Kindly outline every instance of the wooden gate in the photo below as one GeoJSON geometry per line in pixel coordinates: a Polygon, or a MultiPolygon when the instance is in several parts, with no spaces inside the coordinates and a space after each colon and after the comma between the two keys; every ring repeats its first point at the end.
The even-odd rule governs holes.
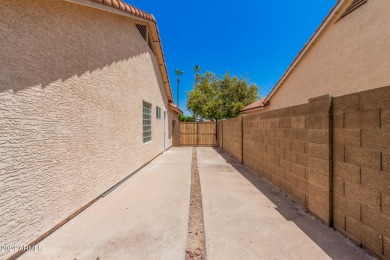
{"type": "Polygon", "coordinates": [[[217,127],[215,122],[180,122],[180,146],[216,146],[217,144],[216,137],[216,133],[217,127]]]}

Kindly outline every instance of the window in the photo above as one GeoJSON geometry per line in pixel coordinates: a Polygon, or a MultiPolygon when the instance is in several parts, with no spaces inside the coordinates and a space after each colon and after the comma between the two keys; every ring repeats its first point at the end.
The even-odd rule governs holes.
{"type": "Polygon", "coordinates": [[[143,143],[151,142],[152,140],[152,124],[151,126],[152,120],[152,115],[151,117],[152,111],[152,106],[151,104],[144,101],[143,102],[143,143]]]}
{"type": "Polygon", "coordinates": [[[156,117],[157,119],[161,119],[161,108],[157,106],[156,107],[156,117]]]}

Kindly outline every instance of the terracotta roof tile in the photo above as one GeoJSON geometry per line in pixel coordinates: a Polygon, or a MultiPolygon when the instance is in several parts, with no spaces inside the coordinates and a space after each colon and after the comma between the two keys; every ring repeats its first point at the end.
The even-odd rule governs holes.
{"type": "Polygon", "coordinates": [[[119,2],[116,0],[112,0],[112,6],[119,9],[119,2]]]}
{"type": "Polygon", "coordinates": [[[91,0],[91,1],[103,4],[112,7],[130,14],[138,17],[144,19],[148,20],[154,23],[156,23],[156,21],[154,17],[150,14],[139,9],[126,3],[121,0],[91,0]]]}
{"type": "Polygon", "coordinates": [[[119,2],[119,8],[121,11],[125,11],[126,10],[125,5],[123,2],[119,2]]]}
{"type": "Polygon", "coordinates": [[[171,102],[169,102],[169,107],[180,114],[183,114],[183,111],[177,106],[175,104],[171,102]]]}
{"type": "Polygon", "coordinates": [[[264,103],[264,98],[259,100],[258,100],[247,106],[240,110],[241,111],[245,111],[254,109],[266,107],[265,106],[268,104],[264,103]]]}

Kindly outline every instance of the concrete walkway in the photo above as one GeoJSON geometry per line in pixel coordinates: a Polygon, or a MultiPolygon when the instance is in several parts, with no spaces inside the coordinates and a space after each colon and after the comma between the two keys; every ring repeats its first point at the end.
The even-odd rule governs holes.
{"type": "Polygon", "coordinates": [[[209,260],[222,259],[311,259],[371,259],[359,248],[340,234],[325,226],[305,211],[303,207],[294,202],[278,189],[263,178],[260,178],[225,152],[216,148],[198,148],[198,164],[201,183],[202,193],[207,255],[209,260]]]}
{"type": "MultiPolygon", "coordinates": [[[[257,177],[249,170],[224,152],[216,148],[197,148],[199,169],[202,191],[207,255],[209,260],[246,259],[369,259],[369,256],[340,234],[327,227],[305,212],[304,208],[262,178],[257,177]]],[[[192,148],[172,148],[160,156],[108,195],[95,203],[40,243],[43,248],[42,252],[28,252],[19,259],[90,259],[95,260],[126,259],[155,259],[184,260],[187,236],[190,190],[192,148]]]]}
{"type": "Polygon", "coordinates": [[[126,259],[184,259],[186,247],[189,209],[190,179],[192,148],[172,148],[157,158],[108,195],[95,203],[40,243],[44,249],[40,252],[27,252],[18,259],[89,259],[93,260],[126,259]]]}

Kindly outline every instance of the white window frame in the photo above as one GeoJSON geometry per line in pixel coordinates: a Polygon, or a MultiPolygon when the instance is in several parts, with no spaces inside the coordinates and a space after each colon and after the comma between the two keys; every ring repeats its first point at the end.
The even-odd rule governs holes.
{"type": "Polygon", "coordinates": [[[142,136],[143,144],[146,144],[152,142],[152,108],[153,108],[152,104],[144,100],[142,102],[142,136]]]}

